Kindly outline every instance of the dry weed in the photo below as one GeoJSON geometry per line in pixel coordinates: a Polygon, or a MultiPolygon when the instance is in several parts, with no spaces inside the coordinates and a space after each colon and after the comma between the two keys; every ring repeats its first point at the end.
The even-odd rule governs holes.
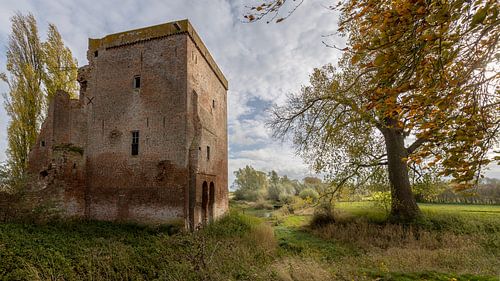
{"type": "Polygon", "coordinates": [[[500,261],[492,254],[485,253],[480,244],[482,238],[477,235],[460,235],[447,231],[440,232],[424,230],[414,226],[408,226],[389,224],[377,225],[361,219],[351,220],[351,221],[333,224],[312,230],[316,235],[325,239],[331,239],[353,245],[363,250],[364,256],[352,256],[343,258],[339,263],[342,267],[335,267],[335,271],[344,278],[350,278],[359,274],[359,269],[363,268],[383,272],[418,272],[422,271],[453,272],[458,274],[469,273],[483,275],[496,275],[495,268],[500,268],[500,261]]]}
{"type": "Polygon", "coordinates": [[[328,268],[328,265],[322,264],[320,262],[310,259],[304,259],[288,257],[275,263],[272,267],[277,276],[277,280],[286,281],[311,281],[334,280],[332,274],[324,268],[328,268]]]}

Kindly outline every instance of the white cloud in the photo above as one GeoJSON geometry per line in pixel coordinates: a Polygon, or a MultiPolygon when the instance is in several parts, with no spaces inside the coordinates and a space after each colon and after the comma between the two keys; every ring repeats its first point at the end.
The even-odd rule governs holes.
{"type": "Polygon", "coordinates": [[[231,124],[229,126],[230,132],[229,138],[229,142],[233,145],[243,145],[247,146],[250,145],[261,144],[269,141],[270,137],[270,132],[262,120],[246,119],[242,121],[236,120],[231,124]]]}

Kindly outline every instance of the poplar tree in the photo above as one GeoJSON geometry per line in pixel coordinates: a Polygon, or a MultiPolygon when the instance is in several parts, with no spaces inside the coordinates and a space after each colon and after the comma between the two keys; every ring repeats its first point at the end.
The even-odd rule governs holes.
{"type": "Polygon", "coordinates": [[[20,178],[26,170],[29,152],[36,141],[42,123],[46,114],[47,106],[57,90],[63,90],[75,96],[77,88],[76,80],[77,76],[77,62],[72,56],[71,51],[65,46],[57,29],[54,24],[49,25],[47,42],[42,43],[39,36],[36,19],[31,13],[25,15],[18,13],[11,18],[12,28],[6,54],[8,76],[4,73],[0,74],[0,79],[7,83],[9,91],[4,94],[5,107],[10,120],[7,131],[8,139],[8,165],[13,178],[20,178]]]}
{"type": "Polygon", "coordinates": [[[43,51],[43,58],[45,66],[45,71],[43,80],[48,101],[50,101],[55,94],[57,90],[62,90],[68,92],[72,97],[76,97],[77,85],[77,62],[75,58],[74,59],[69,48],[65,46],[61,36],[54,24],[49,24],[48,34],[46,42],[42,43],[43,51]]]}
{"type": "Polygon", "coordinates": [[[6,112],[10,118],[10,122],[8,126],[8,148],[7,152],[8,158],[8,164],[13,177],[20,177],[26,169],[29,151],[35,142],[39,131],[43,116],[43,107],[45,100],[42,83],[44,74],[43,57],[42,45],[39,38],[36,20],[32,14],[24,15],[18,13],[11,18],[12,26],[12,30],[9,39],[6,56],[7,58],[7,66],[6,68],[10,75],[2,74],[2,79],[8,84],[9,92],[4,95],[6,112]]]}

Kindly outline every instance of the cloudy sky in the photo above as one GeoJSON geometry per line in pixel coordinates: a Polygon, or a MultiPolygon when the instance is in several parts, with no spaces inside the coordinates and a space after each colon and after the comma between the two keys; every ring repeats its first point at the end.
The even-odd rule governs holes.
{"type": "MultiPolygon", "coordinates": [[[[313,68],[328,63],[335,63],[340,54],[334,49],[325,47],[322,42],[325,36],[335,31],[338,15],[326,9],[331,2],[327,0],[314,0],[306,1],[289,20],[276,24],[267,24],[263,22],[248,24],[242,22],[242,15],[246,5],[252,4],[252,0],[89,0],[82,1],[67,0],[0,0],[0,72],[5,71],[5,50],[10,29],[9,19],[17,10],[23,13],[32,12],[37,19],[42,39],[44,39],[48,23],[54,23],[58,28],[65,42],[69,46],[81,66],[86,64],[87,37],[98,38],[113,33],[188,18],[198,32],[229,81],[230,89],[228,93],[229,169],[231,180],[233,171],[248,164],[260,169],[267,170],[275,169],[278,173],[299,179],[311,173],[306,165],[295,155],[290,145],[273,140],[269,131],[265,126],[267,108],[274,103],[281,103],[288,93],[297,91],[302,84],[307,84],[309,74],[313,68]]],[[[0,109],[0,162],[5,160],[7,116],[2,105],[0,109]]],[[[328,37],[331,43],[342,46],[342,38],[328,37]]],[[[500,177],[500,171],[497,166],[486,175],[500,177]]],[[[0,82],[0,92],[6,92],[6,85],[0,82]]]]}

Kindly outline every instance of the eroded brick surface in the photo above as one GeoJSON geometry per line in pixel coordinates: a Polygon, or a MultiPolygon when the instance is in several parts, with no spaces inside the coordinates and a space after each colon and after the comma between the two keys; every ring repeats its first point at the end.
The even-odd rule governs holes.
{"type": "Polygon", "coordinates": [[[59,91],[49,106],[49,111],[36,145],[30,153],[29,172],[38,178],[37,190],[51,190],[50,196],[56,199],[66,215],[103,220],[122,220],[149,223],[180,222],[188,227],[208,221],[225,213],[228,207],[227,164],[227,82],[189,22],[186,20],[107,36],[101,39],[90,39],[87,57],[90,63],[80,69],[78,78],[81,88],[78,100],[70,99],[66,93],[59,91]],[[139,132],[138,155],[132,155],[132,132],[139,132]],[[133,81],[140,76],[140,87],[133,81]]]}

